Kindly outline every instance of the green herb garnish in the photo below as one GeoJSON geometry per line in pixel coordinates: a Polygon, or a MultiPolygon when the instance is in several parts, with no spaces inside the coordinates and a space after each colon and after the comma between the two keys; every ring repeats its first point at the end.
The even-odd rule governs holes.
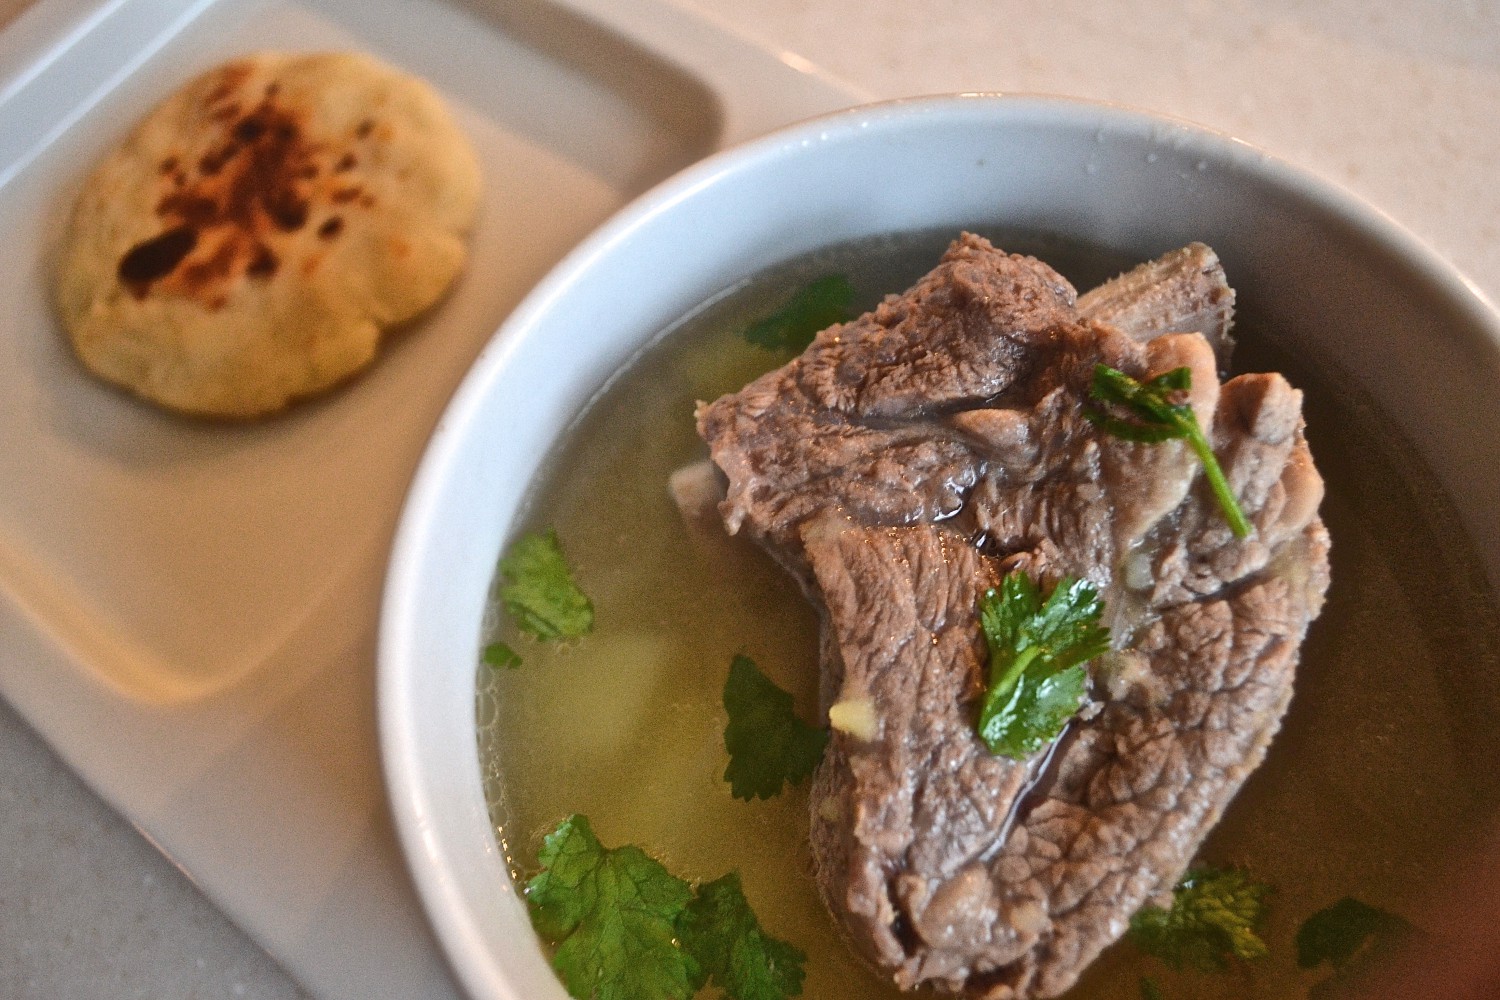
{"type": "Polygon", "coordinates": [[[819,762],[828,738],[826,730],[804,724],[795,714],[792,696],[766,677],[749,657],[735,655],[723,691],[723,703],[729,717],[723,741],[731,759],[723,778],[731,784],[732,795],[739,799],[770,798],[779,793],[785,783],[795,784],[809,775],[819,762]]]}
{"type": "Polygon", "coordinates": [[[539,858],[544,870],[527,883],[527,900],[534,928],[556,946],[552,964],[571,996],[584,1000],[685,1000],[695,992],[701,969],[677,944],[677,922],[694,895],[689,885],[635,846],[604,849],[584,816],[573,815],[546,837],[539,858]]]}
{"type": "Polygon", "coordinates": [[[810,345],[818,332],[826,327],[849,319],[854,293],[849,281],[844,275],[830,275],[816,280],[799,290],[781,309],[749,326],[742,335],[750,343],[769,350],[800,352],[810,345]]]}
{"type": "Polygon", "coordinates": [[[538,860],[545,869],[526,884],[527,901],[534,929],[555,946],[553,965],[571,996],[583,1000],[686,1000],[712,979],[731,1000],[781,1000],[801,993],[805,955],[790,944],[765,934],[744,896],[738,875],[733,872],[695,890],[637,847],[603,848],[584,816],[574,814],[546,837],[538,860]]]}
{"type": "Polygon", "coordinates": [[[1302,968],[1311,969],[1327,961],[1336,971],[1348,966],[1366,947],[1377,947],[1383,941],[1389,941],[1410,933],[1413,929],[1411,924],[1403,918],[1350,897],[1344,897],[1334,904],[1312,915],[1303,923],[1296,936],[1298,963],[1302,968]]]}
{"type": "Polygon", "coordinates": [[[1094,367],[1091,396],[1098,401],[1123,407],[1138,419],[1132,420],[1121,419],[1091,408],[1085,410],[1085,417],[1106,432],[1131,441],[1155,443],[1178,438],[1186,440],[1201,462],[1218,503],[1236,538],[1248,537],[1251,528],[1189,404],[1172,402],[1172,394],[1191,389],[1191,370],[1186,367],[1180,367],[1142,383],[1118,370],[1101,363],[1094,367]]]}
{"type": "Polygon", "coordinates": [[[1087,676],[1083,663],[1109,649],[1109,629],[1098,624],[1104,608],[1095,588],[1086,581],[1063,578],[1044,602],[1037,584],[1022,571],[1006,575],[999,590],[988,589],[979,601],[980,621],[990,652],[989,680],[980,711],[978,733],[992,752],[1020,760],[1038,750],[1055,738],[1078,709],[1086,690],[1087,676]]]}
{"type": "Polygon", "coordinates": [[[592,604],[574,582],[555,531],[550,529],[546,533],[526,535],[517,540],[498,565],[504,583],[500,590],[501,603],[520,629],[539,639],[550,640],[581,637],[592,629],[594,614],[592,604]]]}
{"type": "Polygon", "coordinates": [[[1174,898],[1170,911],[1152,905],[1143,908],[1131,918],[1129,936],[1141,950],[1178,970],[1186,966],[1208,972],[1227,970],[1230,959],[1253,960],[1266,956],[1269,951],[1257,932],[1270,886],[1256,881],[1243,871],[1204,868],[1189,871],[1174,889],[1174,898]]]}
{"type": "Polygon", "coordinates": [[[1141,977],[1139,981],[1139,988],[1141,1000],[1165,1000],[1165,997],[1161,989],[1155,981],[1148,977],[1141,977]]]}
{"type": "Polygon", "coordinates": [[[501,641],[496,641],[485,646],[482,652],[482,661],[493,668],[500,669],[514,669],[520,666],[522,662],[521,657],[507,644],[501,641]]]}
{"type": "Polygon", "coordinates": [[[738,873],[731,873],[699,887],[695,898],[678,921],[681,945],[701,966],[700,982],[709,978],[733,1000],[776,1000],[801,994],[806,954],[790,944],[765,934],[743,893],[738,873]]]}

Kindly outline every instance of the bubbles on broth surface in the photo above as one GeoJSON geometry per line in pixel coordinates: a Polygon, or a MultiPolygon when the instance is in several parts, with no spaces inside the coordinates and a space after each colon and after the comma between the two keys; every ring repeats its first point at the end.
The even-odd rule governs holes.
{"type": "MultiPolygon", "coordinates": [[[[794,697],[803,719],[815,718],[818,680],[816,620],[794,584],[753,544],[687,530],[666,489],[670,472],[707,455],[693,428],[693,402],[729,392],[790,358],[745,343],[740,332],[809,281],[836,271],[852,278],[861,310],[931,269],[953,231],[888,238],[832,249],[747,281],[705,305],[649,346],[582,414],[534,484],[523,530],[556,529],[580,584],[596,605],[596,630],[581,640],[554,646],[522,638],[492,605],[483,634],[509,642],[525,660],[516,671],[480,667],[476,711],[485,785],[497,831],[518,881],[533,873],[542,837],[569,813],[586,813],[605,845],[638,844],[686,879],[708,879],[736,869],[764,927],[810,954],[803,996],[823,1000],[874,1000],[904,996],[859,963],[841,942],[811,880],[806,783],[770,801],[737,802],[725,784],[721,692],[732,655],[744,652],[794,697]]],[[[1251,778],[1199,854],[1206,863],[1241,866],[1275,888],[1263,932],[1271,957],[1221,974],[1174,972],[1122,942],[1105,953],[1067,997],[1125,999],[1140,996],[1140,976],[1150,976],[1170,998],[1302,998],[1327,972],[1299,970],[1293,938],[1303,919],[1346,895],[1409,915],[1491,819],[1500,798],[1496,713],[1500,706],[1500,645],[1493,597],[1445,496],[1394,426],[1337,367],[1308,358],[1256,322],[1255,302],[1240,302],[1235,371],[1280,370],[1306,394],[1307,435],[1329,489],[1322,511],[1333,538],[1333,588],[1304,648],[1294,704],[1264,766],[1251,778]]],[[[1114,253],[1026,233],[981,228],[999,247],[1038,255],[1085,290],[1138,262],[1114,253]]]]}

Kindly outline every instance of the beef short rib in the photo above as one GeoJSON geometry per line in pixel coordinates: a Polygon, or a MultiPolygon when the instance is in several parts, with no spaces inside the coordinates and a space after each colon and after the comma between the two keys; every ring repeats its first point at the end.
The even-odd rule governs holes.
{"type": "Polygon", "coordinates": [[[824,330],[800,358],[698,411],[699,429],[728,485],[720,510],[730,532],[748,532],[795,575],[822,615],[822,708],[874,723],[836,730],[812,787],[812,846],[819,890],[855,948],[906,989],[925,983],[987,999],[1057,996],[1147,903],[1165,901],[1209,829],[1264,754],[1290,700],[1299,646],[1328,586],[1328,536],[1316,513],[1323,487],[1304,440],[1300,393],[1277,374],[1242,375],[1220,384],[1214,352],[1227,353],[1233,299],[1212,250],[1193,244],[1083,296],[1047,265],[964,234],[913,288],[854,321],[824,330]],[[991,754],[974,730],[988,657],[976,615],[979,595],[1015,568],[1050,586],[1065,575],[1091,580],[1104,598],[1114,649],[1092,662],[1085,706],[1054,745],[1023,762],[991,754]],[[1144,379],[1184,365],[1192,370],[1191,404],[1254,530],[1245,540],[1234,537],[1186,443],[1139,444],[1109,436],[1082,416],[1096,362],[1144,379]]]}

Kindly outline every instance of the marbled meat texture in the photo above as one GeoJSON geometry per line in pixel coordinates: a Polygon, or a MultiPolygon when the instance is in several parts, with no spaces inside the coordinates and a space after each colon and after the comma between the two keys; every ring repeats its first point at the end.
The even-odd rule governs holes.
{"type": "Polygon", "coordinates": [[[932,273],[855,321],[824,330],[800,358],[698,411],[699,428],[728,484],[721,510],[727,529],[758,539],[796,576],[823,615],[822,707],[839,702],[874,706],[875,732],[836,732],[812,786],[812,839],[817,880],[826,902],[856,948],[904,989],[926,983],[990,1000],[1057,996],[1147,902],[1164,902],[1228,802],[1262,759],[1290,700],[1300,643],[1328,587],[1328,536],[1316,512],[1324,490],[1304,440],[1300,393],[1277,374],[1245,374],[1219,384],[1214,348],[1227,355],[1233,299],[1213,251],[1197,243],[1119,278],[1082,298],[1052,268],[964,234],[932,273]],[[974,730],[988,659],[976,612],[982,591],[1019,567],[1049,586],[1065,575],[1090,579],[1102,592],[1115,649],[1090,665],[1090,697],[1055,746],[1021,762],[990,754],[974,730]],[[1100,361],[1143,379],[1186,364],[1193,372],[1190,401],[1255,531],[1235,539],[1184,441],[1140,445],[1107,435],[1083,418],[1093,368],[1100,361]]]}

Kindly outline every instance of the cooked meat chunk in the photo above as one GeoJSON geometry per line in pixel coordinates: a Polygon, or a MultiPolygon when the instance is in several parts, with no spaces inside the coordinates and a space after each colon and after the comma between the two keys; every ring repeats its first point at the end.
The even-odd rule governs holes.
{"type": "Polygon", "coordinates": [[[872,706],[876,725],[858,734],[837,730],[812,786],[812,843],[819,889],[856,948],[905,989],[926,983],[983,998],[1052,997],[1066,990],[1144,902],[1163,900],[1246,777],[1260,762],[1289,701],[1300,642],[1328,587],[1328,536],[1316,513],[1323,489],[1303,436],[1300,394],[1277,375],[1243,375],[1219,385],[1213,346],[1199,332],[1179,332],[1201,321],[1225,345],[1231,299],[1211,250],[1195,244],[1078,299],[1069,283],[1040,261],[1001,253],[980,237],[963,235],[929,276],[855,321],[825,330],[800,358],[700,410],[699,428],[729,485],[720,509],[729,530],[749,532],[795,574],[823,615],[823,704],[872,706]],[[1022,762],[991,754],[974,730],[988,659],[976,615],[980,594],[1017,568],[1050,586],[1065,575],[1091,580],[1104,596],[1115,649],[1090,665],[1090,694],[1083,709],[1053,746],[1022,762]],[[1144,379],[1184,365],[1193,371],[1189,401],[1255,531],[1235,539],[1185,443],[1138,444],[1109,436],[1082,416],[1097,361],[1144,379]]]}
{"type": "Polygon", "coordinates": [[[1230,333],[1233,316],[1234,296],[1215,252],[1202,243],[1194,243],[1148,262],[1079,297],[1077,310],[1083,318],[1110,324],[1140,340],[1171,332],[1196,332],[1202,334],[1213,349],[1221,367],[1227,367],[1233,343],[1230,333]]]}

